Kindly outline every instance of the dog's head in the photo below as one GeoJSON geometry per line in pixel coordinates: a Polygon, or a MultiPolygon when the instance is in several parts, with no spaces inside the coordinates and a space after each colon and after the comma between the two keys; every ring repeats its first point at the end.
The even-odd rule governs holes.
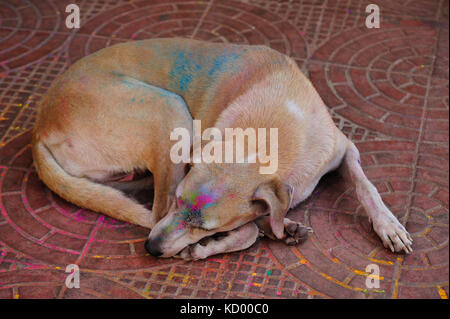
{"type": "Polygon", "coordinates": [[[220,232],[230,231],[263,215],[270,214],[271,225],[273,232],[278,238],[282,238],[284,230],[283,221],[285,215],[291,204],[293,189],[287,185],[282,183],[278,175],[267,175],[259,174],[258,169],[253,164],[234,164],[200,163],[192,166],[189,172],[178,186],[176,190],[176,199],[166,216],[158,222],[152,230],[146,243],[147,250],[154,256],[169,257],[173,256],[189,245],[197,242],[204,238],[220,232]]]}

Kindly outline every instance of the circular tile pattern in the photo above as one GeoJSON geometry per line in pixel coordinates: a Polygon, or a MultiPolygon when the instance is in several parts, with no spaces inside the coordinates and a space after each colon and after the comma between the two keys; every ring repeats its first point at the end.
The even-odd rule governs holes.
{"type": "MultiPolygon", "coordinates": [[[[385,142],[364,142],[357,145],[361,152],[361,161],[368,178],[374,183],[388,207],[406,226],[414,240],[413,247],[414,251],[411,255],[394,254],[384,248],[380,240],[371,227],[364,211],[358,202],[354,190],[344,183],[341,177],[336,174],[329,175],[322,181],[310,200],[288,214],[289,218],[306,223],[314,229],[311,240],[297,246],[288,247],[276,242],[269,242],[270,249],[288,271],[300,281],[330,297],[345,298],[360,297],[369,292],[365,284],[367,278],[366,267],[370,264],[376,264],[380,270],[380,288],[370,291],[371,297],[404,297],[408,294],[427,295],[439,298],[439,287],[448,285],[448,185],[436,183],[429,183],[429,176],[415,183],[412,190],[413,170],[411,166],[414,150],[414,143],[404,142],[385,142]]],[[[434,167],[424,168],[419,162],[418,169],[433,174],[434,167]]]]}
{"type": "Polygon", "coordinates": [[[107,299],[116,298],[127,298],[131,299],[142,298],[140,294],[133,289],[126,286],[121,283],[97,274],[88,272],[80,272],[80,285],[79,289],[67,289],[65,286],[65,280],[69,273],[65,273],[65,268],[58,267],[54,269],[37,269],[18,270],[5,273],[0,273],[0,298],[29,299],[50,299],[63,293],[65,299],[74,299],[103,298],[107,299]]]}
{"type": "Polygon", "coordinates": [[[34,62],[48,55],[49,53],[62,46],[66,39],[66,35],[56,32],[61,30],[63,22],[59,10],[52,1],[44,0],[45,1],[22,0],[14,5],[4,2],[0,2],[0,70],[8,71],[34,62]]]}
{"type": "Polygon", "coordinates": [[[6,3],[7,2],[3,2],[1,3],[0,4],[0,27],[10,26],[11,28],[16,27],[17,27],[18,23],[18,13],[16,8],[10,4],[6,3]]]}
{"type": "MultiPolygon", "coordinates": [[[[172,258],[167,259],[151,257],[145,250],[143,244],[148,234],[148,230],[112,219],[104,215],[81,209],[63,200],[46,188],[38,178],[33,167],[30,145],[31,132],[27,131],[7,143],[0,151],[0,284],[9,280],[4,290],[0,289],[0,296],[11,296],[12,288],[26,287],[23,296],[27,296],[37,287],[47,287],[42,291],[57,297],[92,297],[117,296],[117,283],[129,289],[122,296],[138,293],[141,297],[158,298],[190,297],[205,298],[245,297],[304,298],[321,294],[306,288],[295,280],[277,263],[267,247],[267,240],[262,240],[247,250],[237,253],[214,256],[206,260],[187,262],[172,258]],[[78,264],[85,281],[94,281],[101,285],[105,285],[105,289],[90,288],[76,292],[70,290],[60,293],[66,274],[59,274],[58,280],[47,280],[54,276],[47,272],[64,270],[68,264],[78,264]],[[34,279],[29,285],[26,278],[17,279],[14,270],[34,271],[39,269],[44,272],[40,280],[34,279]]],[[[19,288],[19,298],[23,294],[19,288]]]]}
{"type": "Polygon", "coordinates": [[[293,57],[305,59],[308,55],[308,47],[303,37],[292,24],[281,18],[277,15],[263,8],[246,3],[227,0],[214,3],[195,34],[196,39],[218,42],[229,42],[243,44],[263,44],[272,47],[280,52],[293,57]]]}
{"type": "Polygon", "coordinates": [[[433,48],[435,29],[429,27],[415,28],[385,27],[376,31],[369,31],[365,28],[349,30],[331,39],[314,53],[310,72],[312,81],[327,104],[334,112],[355,123],[371,130],[393,137],[414,140],[418,138],[421,123],[422,111],[427,93],[427,88],[431,85],[428,81],[433,65],[433,48]]]}
{"type": "MultiPolygon", "coordinates": [[[[162,297],[209,298],[244,297],[298,298],[313,297],[448,297],[448,150],[438,143],[448,142],[448,66],[448,34],[441,30],[437,58],[435,51],[435,29],[412,20],[393,25],[384,24],[381,30],[354,29],[345,31],[328,40],[317,34],[322,27],[331,30],[336,19],[315,24],[319,12],[327,6],[307,4],[303,13],[293,7],[294,18],[279,11],[261,8],[261,1],[256,5],[229,0],[208,2],[183,0],[165,1],[156,0],[82,3],[82,9],[87,17],[81,29],[70,38],[57,11],[65,12],[61,1],[18,0],[14,8],[3,1],[0,5],[0,77],[8,77],[6,71],[40,59],[59,46],[59,34],[65,34],[72,62],[103,47],[120,42],[154,37],[181,36],[213,41],[269,45],[303,63],[309,55],[307,45],[293,24],[300,19],[310,27],[311,43],[324,43],[307,63],[314,84],[334,115],[343,121],[343,129],[350,127],[355,140],[385,139],[381,142],[359,143],[366,171],[381,193],[384,199],[413,235],[415,252],[411,255],[395,255],[387,252],[371,229],[352,189],[332,175],[322,181],[313,198],[289,214],[291,218],[311,224],[315,230],[309,241],[294,247],[263,239],[246,251],[216,256],[203,261],[185,263],[174,260],[156,260],[146,255],[142,243],[148,231],[76,207],[60,199],[42,185],[32,167],[28,132],[0,149],[0,297],[59,296],[65,276],[58,268],[72,262],[79,263],[86,279],[95,285],[82,292],[83,297],[124,296],[162,297]],[[381,288],[370,291],[365,290],[365,268],[370,262],[379,265],[381,272],[381,288]],[[3,289],[4,278],[13,280],[3,289]],[[42,270],[41,277],[27,276],[42,270]],[[32,41],[45,42],[45,49],[32,41]],[[391,137],[402,142],[385,142],[391,137]]],[[[422,9],[409,9],[409,4],[395,5],[385,4],[391,7],[401,7],[414,15],[435,17],[434,9],[424,2],[422,9]]],[[[34,64],[45,69],[46,61],[34,64]]],[[[78,297],[67,292],[63,297],[78,297]]]]}
{"type": "Polygon", "coordinates": [[[431,3],[425,0],[410,0],[399,2],[395,2],[387,0],[372,1],[374,2],[366,1],[360,3],[364,6],[362,8],[363,10],[365,5],[374,3],[380,7],[380,12],[392,14],[395,14],[407,16],[419,17],[423,19],[432,19],[435,17],[435,13],[439,5],[439,2],[431,3]]]}
{"type": "Polygon", "coordinates": [[[230,42],[244,44],[264,44],[278,50],[283,53],[304,59],[307,55],[307,47],[302,37],[291,24],[263,9],[243,3],[232,1],[223,1],[213,4],[209,9],[206,2],[184,2],[175,0],[164,2],[138,1],[109,10],[97,15],[86,23],[77,33],[69,48],[71,62],[107,46],[121,42],[161,37],[187,37],[215,42],[230,42]]]}
{"type": "MultiPolygon", "coordinates": [[[[148,236],[149,230],[137,226],[116,221],[106,216],[78,208],[56,196],[45,187],[39,179],[32,165],[32,158],[29,142],[31,133],[27,132],[6,145],[2,150],[2,155],[11,151],[8,157],[2,157],[0,183],[0,207],[1,211],[0,224],[0,241],[5,243],[12,248],[47,264],[64,266],[75,262],[81,267],[91,269],[127,269],[149,267],[169,262],[149,256],[144,247],[144,242],[148,236]]],[[[172,260],[169,264],[176,261],[172,260]]]]}
{"type": "Polygon", "coordinates": [[[435,172],[439,162],[431,162],[438,156],[426,155],[425,167],[420,160],[416,174],[422,178],[411,188],[413,171],[410,164],[415,144],[407,142],[366,142],[358,144],[364,169],[379,190],[384,200],[398,218],[404,223],[414,239],[414,253],[410,255],[393,254],[384,249],[376,234],[372,231],[352,189],[337,175],[328,175],[319,185],[311,199],[289,213],[289,218],[309,224],[315,231],[309,240],[297,246],[288,246],[278,241],[263,240],[247,251],[211,257],[204,261],[186,263],[173,259],[159,259],[148,256],[142,246],[148,231],[139,227],[115,221],[105,216],[80,209],[54,195],[39,181],[33,169],[29,142],[31,134],[27,131],[1,149],[0,178],[0,241],[27,258],[22,263],[32,268],[64,267],[68,264],[77,263],[83,271],[101,274],[113,279],[118,277],[107,272],[120,272],[121,283],[142,296],[154,297],[178,295],[219,298],[227,296],[261,297],[266,296],[295,298],[313,296],[346,298],[357,297],[385,297],[429,294],[437,298],[438,287],[447,286],[448,252],[448,188],[435,172]],[[380,288],[375,290],[365,288],[366,266],[375,263],[380,269],[380,288]]]}

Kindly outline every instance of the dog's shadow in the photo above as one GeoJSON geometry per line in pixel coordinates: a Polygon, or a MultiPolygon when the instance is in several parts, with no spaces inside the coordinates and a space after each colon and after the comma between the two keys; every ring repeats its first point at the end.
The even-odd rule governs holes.
{"type": "Polygon", "coordinates": [[[120,186],[131,181],[137,181],[147,179],[152,179],[153,177],[152,173],[148,170],[144,171],[134,172],[125,177],[119,181],[114,183],[118,186],[113,187],[118,189],[124,193],[127,196],[133,199],[147,208],[151,210],[153,204],[154,198],[154,188],[153,183],[137,189],[123,189],[122,190],[120,186]]]}

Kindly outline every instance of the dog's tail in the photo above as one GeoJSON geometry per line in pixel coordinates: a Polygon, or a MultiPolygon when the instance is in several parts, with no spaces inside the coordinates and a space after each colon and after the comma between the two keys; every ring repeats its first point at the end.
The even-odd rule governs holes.
{"type": "Polygon", "coordinates": [[[96,183],[86,178],[80,177],[75,177],[67,173],[58,163],[42,140],[36,141],[34,136],[32,145],[32,149],[35,166],[39,177],[49,188],[64,199],[81,207],[105,214],[113,218],[139,225],[151,229],[154,225],[154,220],[152,212],[125,195],[121,192],[111,187],[102,184],[96,183]]]}

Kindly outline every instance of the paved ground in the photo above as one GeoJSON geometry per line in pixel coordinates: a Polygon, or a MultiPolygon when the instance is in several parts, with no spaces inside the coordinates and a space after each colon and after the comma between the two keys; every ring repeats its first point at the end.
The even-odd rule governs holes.
{"type": "Polygon", "coordinates": [[[182,0],[165,1],[85,0],[0,0],[0,298],[100,298],[104,297],[191,298],[269,297],[282,298],[447,298],[449,274],[448,220],[448,120],[449,112],[448,85],[448,0],[302,0],[282,1],[260,0],[235,1],[227,0],[196,1],[182,0]],[[309,77],[328,106],[338,126],[356,143],[362,154],[362,165],[388,205],[412,234],[414,253],[410,255],[396,255],[386,251],[371,229],[352,188],[335,175],[326,176],[309,200],[289,213],[290,218],[309,224],[315,231],[305,244],[290,247],[264,239],[247,251],[213,257],[204,261],[186,262],[173,259],[157,259],[147,255],[143,247],[147,231],[73,206],[55,196],[38,180],[32,164],[29,143],[37,103],[56,76],[78,59],[101,48],[120,42],[163,36],[182,36],[205,40],[268,45],[294,58],[309,77]],[[71,2],[77,3],[81,9],[81,27],[77,32],[65,28],[65,5],[71,2]],[[374,2],[381,7],[381,29],[365,28],[365,6],[374,2]],[[74,263],[81,268],[81,289],[65,289],[65,266],[74,263]],[[366,267],[369,263],[380,267],[380,288],[366,289],[366,267]]]}

